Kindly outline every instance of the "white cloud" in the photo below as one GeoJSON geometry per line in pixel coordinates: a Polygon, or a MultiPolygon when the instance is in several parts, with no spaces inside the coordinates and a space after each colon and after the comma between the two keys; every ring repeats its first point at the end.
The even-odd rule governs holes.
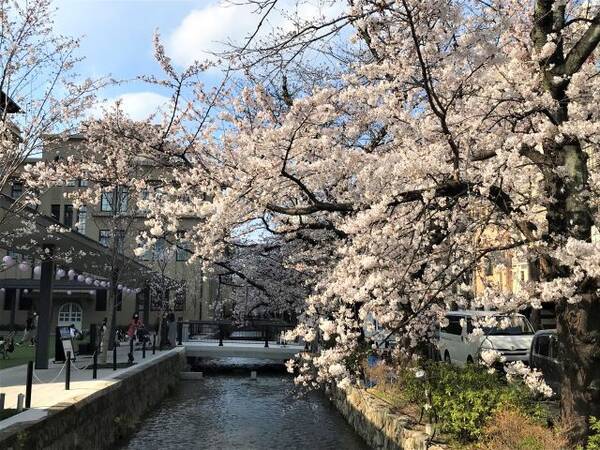
{"type": "MultiPolygon", "coordinates": [[[[197,60],[213,59],[210,53],[217,53],[225,49],[227,43],[242,44],[255,31],[261,17],[254,13],[253,6],[216,3],[196,10],[190,12],[168,38],[167,43],[168,53],[176,63],[182,66],[186,66],[197,60]]],[[[294,27],[292,19],[308,20],[322,16],[332,17],[338,14],[344,9],[343,2],[336,2],[332,5],[320,6],[320,0],[314,0],[314,3],[304,2],[298,3],[294,0],[283,0],[279,4],[279,9],[271,12],[259,36],[264,36],[274,29],[281,31],[291,31],[294,27]]]]}
{"type": "Polygon", "coordinates": [[[147,118],[158,110],[163,108],[171,100],[167,97],[153,92],[146,91],[140,92],[125,93],[115,98],[105,100],[92,109],[90,113],[91,116],[99,117],[102,113],[102,108],[112,107],[119,99],[123,110],[132,120],[143,120],[147,118]]]}
{"type": "Polygon", "coordinates": [[[171,35],[168,41],[169,53],[175,62],[183,66],[189,65],[196,60],[202,60],[210,58],[211,52],[217,52],[224,49],[223,42],[239,42],[252,31],[257,22],[257,18],[249,7],[218,4],[214,4],[204,8],[190,12],[171,35]]]}

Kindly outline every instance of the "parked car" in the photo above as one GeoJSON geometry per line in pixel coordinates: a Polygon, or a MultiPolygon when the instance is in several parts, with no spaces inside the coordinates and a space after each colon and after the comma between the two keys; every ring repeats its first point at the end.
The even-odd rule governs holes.
{"type": "Polygon", "coordinates": [[[556,334],[556,330],[539,330],[533,337],[530,350],[530,366],[541,371],[546,382],[556,394],[560,394],[560,368],[558,356],[558,340],[556,334]]]}
{"type": "Polygon", "coordinates": [[[441,358],[446,362],[461,365],[478,362],[482,350],[496,350],[507,362],[514,361],[529,362],[529,354],[534,332],[533,328],[527,318],[520,314],[508,315],[492,311],[480,311],[466,310],[464,311],[454,311],[446,314],[449,323],[446,327],[439,329],[439,335],[438,346],[441,358]],[[473,322],[486,317],[493,316],[497,318],[509,317],[511,322],[509,327],[505,328],[493,327],[482,327],[483,336],[470,336],[474,328],[473,322]]]}

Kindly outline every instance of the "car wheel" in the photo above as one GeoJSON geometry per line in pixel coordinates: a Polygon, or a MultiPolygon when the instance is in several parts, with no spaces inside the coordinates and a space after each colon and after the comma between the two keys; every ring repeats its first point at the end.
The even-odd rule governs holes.
{"type": "Polygon", "coordinates": [[[444,356],[444,362],[448,364],[452,363],[451,362],[451,359],[449,354],[448,351],[445,351],[444,356]]]}

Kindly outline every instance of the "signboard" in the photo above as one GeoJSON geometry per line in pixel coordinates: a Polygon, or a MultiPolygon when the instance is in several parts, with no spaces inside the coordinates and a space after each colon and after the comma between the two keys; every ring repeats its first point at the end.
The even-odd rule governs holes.
{"type": "Polygon", "coordinates": [[[75,354],[72,341],[71,329],[67,326],[57,326],[56,329],[55,358],[55,362],[62,362],[66,361],[66,354],[70,352],[72,360],[75,360],[75,354]]]}

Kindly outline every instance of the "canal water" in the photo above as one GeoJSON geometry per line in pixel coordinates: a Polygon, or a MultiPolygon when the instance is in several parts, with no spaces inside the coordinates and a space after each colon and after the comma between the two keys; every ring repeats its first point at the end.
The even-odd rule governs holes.
{"type": "Polygon", "coordinates": [[[322,393],[314,391],[307,393],[298,390],[294,385],[292,378],[282,370],[263,370],[236,362],[234,369],[226,365],[222,371],[212,366],[204,369],[205,375],[202,380],[181,382],[177,390],[163,401],[157,409],[148,415],[131,438],[122,448],[143,450],[174,449],[207,449],[211,450],[240,449],[248,450],[259,449],[316,449],[355,450],[369,448],[347,423],[322,393]],[[258,380],[250,380],[250,369],[258,371],[258,380]]]}

